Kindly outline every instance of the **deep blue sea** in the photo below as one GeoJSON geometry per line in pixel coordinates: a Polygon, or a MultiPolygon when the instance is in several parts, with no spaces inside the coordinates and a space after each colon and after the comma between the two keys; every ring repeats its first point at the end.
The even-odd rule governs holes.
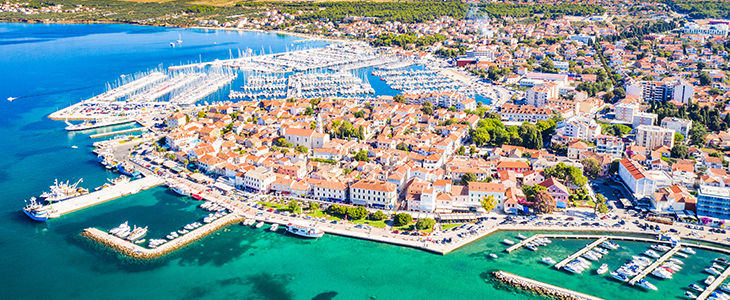
{"type": "MultiPolygon", "coordinates": [[[[499,232],[443,257],[412,249],[328,235],[316,241],[303,240],[265,230],[231,226],[163,259],[153,262],[130,261],[81,238],[78,234],[86,227],[111,228],[125,221],[150,228],[149,238],[160,238],[167,233],[199,218],[205,213],[197,207],[197,202],[181,198],[162,187],[112,201],[44,223],[34,223],[22,213],[23,200],[41,194],[55,179],[73,182],[83,177],[82,186],[92,189],[117,176],[101,168],[91,150],[90,135],[101,131],[67,133],[62,122],[48,120],[47,115],[57,109],[103,92],[106,84],[118,80],[122,74],[132,74],[171,64],[229,58],[229,51],[252,49],[279,52],[298,47],[326,45],[322,42],[293,43],[300,38],[270,34],[159,28],[122,25],[54,25],[0,24],[0,189],[2,193],[0,200],[0,299],[319,299],[531,299],[535,296],[497,285],[489,280],[489,272],[500,269],[607,299],[680,299],[685,286],[691,282],[700,282],[707,276],[700,273],[716,255],[698,250],[674,280],[651,279],[661,290],[655,293],[619,284],[609,277],[586,273],[578,276],[554,270],[539,262],[543,255],[559,260],[585,245],[586,241],[556,241],[536,254],[523,249],[506,256],[499,241],[507,237],[514,239],[514,233],[499,232]],[[179,36],[183,39],[182,45],[172,49],[168,44],[179,36]],[[489,253],[499,253],[499,259],[487,258],[489,253]],[[5,101],[6,97],[19,97],[14,102],[5,101]]],[[[604,259],[615,269],[629,257],[647,249],[647,245],[627,242],[621,250],[613,252],[604,259]]],[[[371,77],[370,82],[380,94],[396,94],[379,80],[371,77]]],[[[206,101],[225,99],[226,91],[210,96],[206,101]]]]}

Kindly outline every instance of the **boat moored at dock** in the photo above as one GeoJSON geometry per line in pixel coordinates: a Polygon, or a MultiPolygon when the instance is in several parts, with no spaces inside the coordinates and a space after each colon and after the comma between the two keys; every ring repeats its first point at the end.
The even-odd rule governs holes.
{"type": "Polygon", "coordinates": [[[292,222],[292,223],[287,224],[286,231],[302,237],[311,238],[319,238],[324,235],[324,231],[315,227],[316,226],[309,225],[302,223],[296,223],[292,222]]]}
{"type": "Polygon", "coordinates": [[[38,203],[34,196],[27,205],[23,208],[23,212],[29,217],[33,220],[41,222],[44,222],[48,220],[52,211],[51,207],[44,206],[38,203]]]}

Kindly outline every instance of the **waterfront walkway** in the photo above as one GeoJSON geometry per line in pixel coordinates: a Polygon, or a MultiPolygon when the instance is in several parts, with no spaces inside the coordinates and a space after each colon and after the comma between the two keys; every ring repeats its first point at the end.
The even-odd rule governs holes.
{"type": "Polygon", "coordinates": [[[564,266],[569,262],[574,260],[578,257],[597,246],[608,239],[608,237],[600,237],[600,238],[588,245],[583,248],[567,258],[555,265],[555,268],[560,269],[564,266]]]}
{"type": "Polygon", "coordinates": [[[89,207],[114,199],[139,192],[162,184],[163,182],[158,176],[151,176],[119,184],[84,195],[50,205],[53,210],[51,217],[55,218],[68,213],[89,207]]]}
{"type": "Polygon", "coordinates": [[[507,253],[511,253],[511,252],[520,248],[536,239],[540,237],[539,233],[528,238],[523,240],[516,244],[512,246],[511,246],[505,250],[507,253]]]}
{"type": "Polygon", "coordinates": [[[122,134],[135,132],[148,130],[146,129],[148,128],[132,128],[134,129],[130,129],[117,131],[102,133],[90,135],[91,140],[92,139],[109,136],[122,134]]]}
{"type": "Polygon", "coordinates": [[[724,270],[712,283],[706,288],[704,292],[700,294],[697,298],[697,300],[703,300],[708,298],[725,280],[729,275],[730,277],[730,267],[724,270]]]}
{"type": "Polygon", "coordinates": [[[648,267],[643,270],[629,281],[629,284],[633,285],[637,282],[642,279],[663,263],[681,249],[681,243],[677,243],[674,248],[673,248],[662,256],[648,267]]]}

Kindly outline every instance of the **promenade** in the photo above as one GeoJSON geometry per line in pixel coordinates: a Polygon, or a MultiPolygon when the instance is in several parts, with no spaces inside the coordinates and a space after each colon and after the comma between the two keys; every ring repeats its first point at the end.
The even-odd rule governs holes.
{"type": "Polygon", "coordinates": [[[145,190],[162,184],[163,182],[159,177],[151,176],[115,185],[107,188],[74,198],[49,205],[52,209],[51,217],[54,218],[82,209],[89,207],[124,196],[137,193],[142,190],[145,190]]]}

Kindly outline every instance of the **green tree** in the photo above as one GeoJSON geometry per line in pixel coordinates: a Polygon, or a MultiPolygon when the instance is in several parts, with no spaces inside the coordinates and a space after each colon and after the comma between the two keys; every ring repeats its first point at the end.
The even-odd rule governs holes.
{"type": "Polygon", "coordinates": [[[463,174],[460,179],[461,179],[461,184],[465,186],[468,186],[468,183],[471,182],[475,182],[478,180],[475,174],[470,172],[466,172],[468,173],[463,174]]]}
{"type": "Polygon", "coordinates": [[[371,220],[379,221],[387,219],[388,217],[386,214],[381,211],[378,211],[370,215],[371,220]]]}
{"type": "Polygon", "coordinates": [[[357,207],[351,207],[347,209],[347,216],[353,220],[358,220],[367,217],[368,213],[367,209],[364,207],[359,206],[357,207]]]}
{"type": "Polygon", "coordinates": [[[626,97],[626,93],[623,87],[616,87],[613,91],[614,95],[620,100],[625,98],[626,97]]]}
{"type": "Polygon", "coordinates": [[[309,210],[313,210],[312,211],[319,209],[320,206],[319,203],[314,202],[310,202],[309,205],[309,210]]]}
{"type": "Polygon", "coordinates": [[[493,196],[491,195],[489,196],[484,196],[480,202],[480,203],[482,207],[486,212],[489,212],[496,207],[496,202],[493,196]]]}
{"type": "Polygon", "coordinates": [[[706,72],[700,72],[699,77],[699,79],[700,85],[704,86],[708,86],[711,84],[712,80],[711,76],[706,72]]]}
{"type": "Polygon", "coordinates": [[[462,144],[457,150],[456,154],[459,155],[464,155],[465,153],[466,149],[462,144]]]}
{"type": "Polygon", "coordinates": [[[397,148],[397,150],[405,151],[409,151],[409,150],[408,146],[404,143],[399,143],[396,148],[397,148]]]}
{"type": "Polygon", "coordinates": [[[305,110],[304,114],[307,115],[311,115],[315,112],[314,111],[311,107],[307,107],[305,110]]]}
{"type": "Polygon", "coordinates": [[[354,157],[354,160],[359,161],[369,162],[369,158],[366,150],[362,150],[358,152],[357,152],[354,157]]]}
{"type": "Polygon", "coordinates": [[[543,146],[543,139],[541,133],[535,125],[528,123],[521,125],[519,131],[519,136],[522,140],[522,146],[532,149],[540,150],[543,146]]]}
{"type": "Polygon", "coordinates": [[[306,154],[310,151],[309,150],[306,146],[300,145],[298,146],[296,146],[294,150],[299,153],[306,154]]]}
{"type": "Polygon", "coordinates": [[[364,118],[364,114],[363,111],[358,111],[353,114],[355,116],[353,117],[360,118],[364,118]]]}
{"type": "Polygon", "coordinates": [[[280,147],[290,148],[293,147],[293,144],[289,142],[284,138],[280,138],[276,140],[277,145],[280,147]]]}
{"type": "Polygon", "coordinates": [[[674,137],[674,141],[676,145],[676,143],[680,143],[686,138],[681,133],[675,132],[674,137]]]}
{"type": "Polygon", "coordinates": [[[600,213],[604,214],[608,212],[608,207],[606,203],[605,197],[601,194],[596,194],[596,200],[594,208],[594,214],[596,213],[600,213]]]}
{"type": "Polygon", "coordinates": [[[395,97],[393,98],[395,102],[400,103],[406,103],[406,100],[404,96],[402,95],[395,95],[397,96],[393,96],[395,97]]]}
{"type": "Polygon", "coordinates": [[[413,220],[411,215],[406,213],[397,213],[394,218],[394,222],[396,226],[404,226],[411,223],[412,221],[413,220]]]}
{"type": "Polygon", "coordinates": [[[288,204],[288,208],[292,213],[296,213],[299,212],[301,207],[298,201],[296,200],[291,200],[288,204]]]}
{"type": "Polygon", "coordinates": [[[205,111],[201,111],[197,113],[197,118],[198,120],[205,117],[207,115],[205,111]]]}
{"type": "Polygon", "coordinates": [[[689,150],[687,146],[679,144],[680,145],[675,145],[671,150],[671,157],[675,158],[682,159],[686,158],[688,154],[688,150],[689,150]]]}
{"type": "Polygon", "coordinates": [[[702,147],[706,146],[705,145],[706,137],[707,133],[704,126],[702,125],[698,122],[694,122],[689,132],[690,138],[690,143],[697,146],[702,147]]]}
{"type": "Polygon", "coordinates": [[[615,174],[619,171],[619,167],[620,161],[617,159],[613,161],[612,162],[609,168],[608,173],[611,174],[615,174]]]}
{"type": "Polygon", "coordinates": [[[415,224],[417,230],[427,230],[431,229],[435,226],[436,222],[436,221],[430,218],[421,218],[416,222],[416,226],[415,224]]]}
{"type": "Polygon", "coordinates": [[[428,101],[427,101],[423,103],[421,111],[426,115],[430,115],[433,114],[433,108],[432,104],[428,101]]]}
{"type": "Polygon", "coordinates": [[[594,178],[598,176],[601,171],[601,167],[599,161],[593,158],[587,158],[582,161],[581,162],[584,167],[584,171],[594,178]]]}
{"type": "Polygon", "coordinates": [[[546,178],[554,177],[561,180],[568,181],[573,184],[577,186],[584,186],[587,182],[587,178],[582,174],[581,170],[575,167],[567,165],[561,162],[554,167],[544,169],[544,174],[546,178]]]}

